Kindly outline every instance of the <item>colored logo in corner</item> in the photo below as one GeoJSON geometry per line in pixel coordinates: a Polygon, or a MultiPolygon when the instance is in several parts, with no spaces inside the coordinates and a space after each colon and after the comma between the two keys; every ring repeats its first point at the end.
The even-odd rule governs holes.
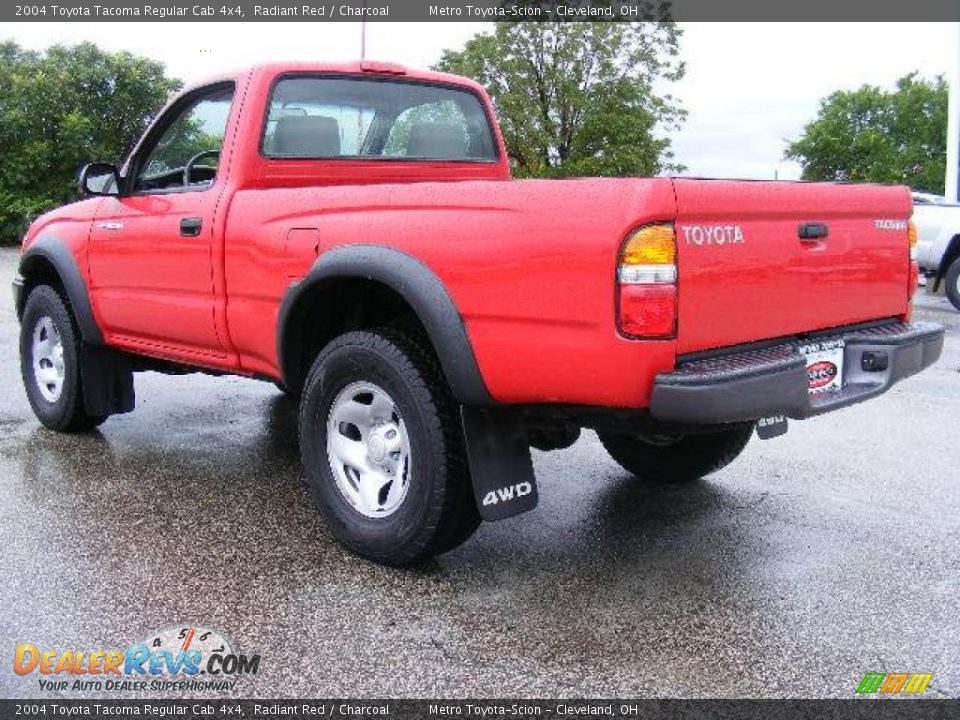
{"type": "Polygon", "coordinates": [[[856,689],[856,694],[882,694],[886,695],[901,694],[922,694],[933,678],[933,673],[891,673],[867,672],[856,689]]]}
{"type": "Polygon", "coordinates": [[[88,691],[99,690],[137,691],[154,690],[233,690],[238,676],[258,674],[261,655],[237,653],[227,637],[215,630],[194,626],[177,626],[160,630],[124,649],[46,649],[32,643],[19,643],[14,650],[13,671],[20,676],[38,675],[39,690],[60,692],[70,690],[88,691]]]}

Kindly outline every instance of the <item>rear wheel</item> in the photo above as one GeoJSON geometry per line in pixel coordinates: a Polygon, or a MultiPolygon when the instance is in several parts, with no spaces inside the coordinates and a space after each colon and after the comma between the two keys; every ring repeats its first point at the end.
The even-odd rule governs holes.
{"type": "Polygon", "coordinates": [[[312,366],[303,391],[300,415],[300,437],[303,462],[314,499],[326,517],[335,535],[350,549],[374,561],[390,565],[406,565],[453,548],[471,536],[481,522],[473,496],[457,407],[425,340],[388,330],[369,332],[351,332],[337,338],[322,351],[312,366]]]}
{"type": "Polygon", "coordinates": [[[90,416],[85,410],[79,358],[81,349],[78,329],[67,305],[53,287],[41,284],[31,291],[26,301],[21,322],[20,340],[21,374],[28,399],[35,414],[42,424],[51,429],[66,432],[76,432],[90,429],[102,423],[107,416],[90,416]]]}
{"type": "Polygon", "coordinates": [[[754,427],[753,423],[745,423],[707,434],[674,435],[666,434],[633,434],[599,433],[600,440],[613,459],[626,470],[644,481],[674,483],[692,481],[721,469],[734,461],[747,445],[754,427]]]}
{"type": "Polygon", "coordinates": [[[947,271],[945,278],[945,292],[948,299],[957,310],[960,310],[960,256],[952,262],[947,271]]]}

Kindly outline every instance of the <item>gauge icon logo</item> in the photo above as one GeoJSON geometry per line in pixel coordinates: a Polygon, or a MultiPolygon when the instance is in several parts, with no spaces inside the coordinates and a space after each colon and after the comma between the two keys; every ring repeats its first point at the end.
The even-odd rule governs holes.
{"type": "Polygon", "coordinates": [[[126,672],[143,674],[232,675],[255,674],[259,671],[260,654],[247,655],[236,652],[230,639],[220,631],[199,625],[182,624],[157,630],[129,649],[126,658],[126,672]]]}
{"type": "Polygon", "coordinates": [[[196,626],[184,625],[165,628],[152,633],[140,643],[147,645],[153,651],[188,652],[192,650],[199,651],[204,658],[214,653],[233,654],[233,646],[229,639],[217,630],[196,626]]]}

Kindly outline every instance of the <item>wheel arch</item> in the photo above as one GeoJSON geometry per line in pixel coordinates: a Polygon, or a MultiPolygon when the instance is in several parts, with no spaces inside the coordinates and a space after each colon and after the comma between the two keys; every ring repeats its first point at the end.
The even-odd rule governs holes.
{"type": "Polygon", "coordinates": [[[103,341],[102,335],[94,317],[87,287],[75,258],[66,243],[54,236],[41,236],[28,247],[21,257],[18,272],[24,283],[22,294],[17,303],[16,311],[18,319],[22,316],[23,308],[30,289],[44,280],[58,283],[66,295],[78,324],[84,342],[94,345],[101,345],[103,341]]]}
{"type": "Polygon", "coordinates": [[[944,252],[941,258],[937,272],[937,280],[938,282],[944,278],[950,266],[960,255],[960,233],[952,236],[945,247],[944,252]]]}
{"type": "Polygon", "coordinates": [[[320,255],[307,275],[288,289],[281,302],[277,320],[277,357],[283,383],[295,388],[301,383],[312,360],[305,352],[304,342],[308,332],[319,333],[310,347],[317,350],[341,331],[358,327],[347,318],[360,308],[337,304],[334,312],[316,305],[343,299],[338,293],[349,287],[348,298],[353,301],[402,303],[422,327],[431,343],[455,398],[462,404],[484,406],[494,404],[481,374],[461,316],[441,280],[420,261],[396,249],[377,245],[351,245],[337,247],[320,255]]]}

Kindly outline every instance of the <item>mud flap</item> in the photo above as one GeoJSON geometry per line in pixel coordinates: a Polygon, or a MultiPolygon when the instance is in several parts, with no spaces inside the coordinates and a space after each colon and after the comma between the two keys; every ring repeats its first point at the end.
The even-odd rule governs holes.
{"type": "Polygon", "coordinates": [[[135,400],[133,374],[128,361],[121,353],[102,346],[83,343],[81,347],[81,375],[86,413],[95,416],[103,416],[126,413],[134,410],[135,400]]]}
{"type": "Polygon", "coordinates": [[[780,436],[784,434],[788,431],[788,421],[786,417],[782,415],[763,417],[759,419],[756,425],[756,433],[759,438],[765,440],[780,436]]]}
{"type": "Polygon", "coordinates": [[[476,503],[482,518],[487,521],[499,520],[532,510],[538,504],[538,493],[525,426],[516,413],[505,409],[462,406],[461,415],[476,503]]]}

